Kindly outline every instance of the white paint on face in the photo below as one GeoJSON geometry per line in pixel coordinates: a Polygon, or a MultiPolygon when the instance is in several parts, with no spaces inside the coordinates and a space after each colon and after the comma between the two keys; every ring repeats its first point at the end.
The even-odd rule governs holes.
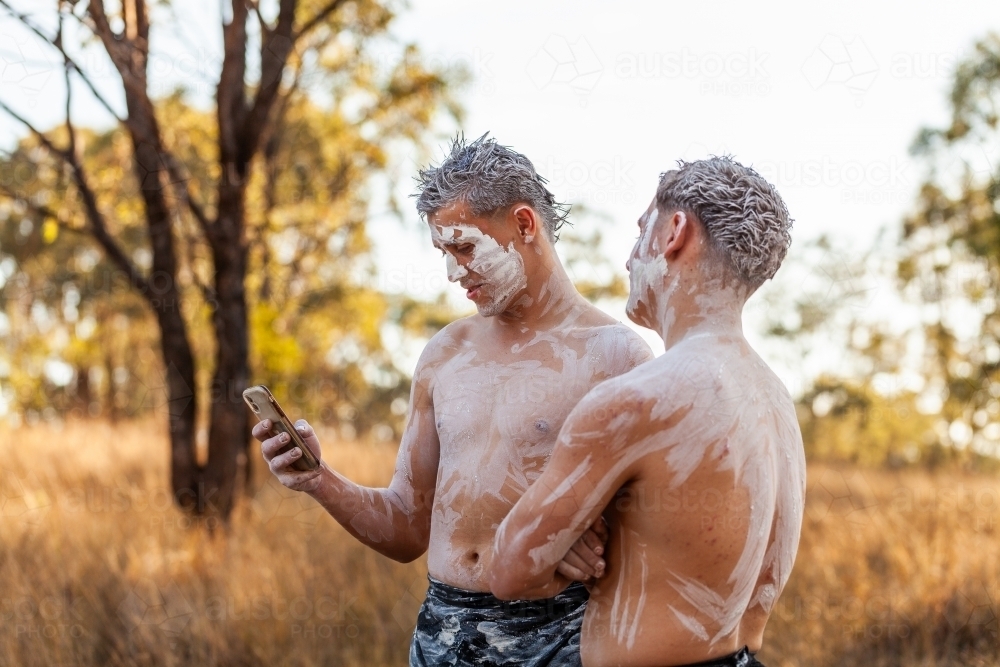
{"type": "Polygon", "coordinates": [[[450,282],[456,282],[468,275],[468,270],[464,267],[458,264],[457,259],[451,253],[446,253],[446,261],[447,277],[450,282]]]}
{"type": "Polygon", "coordinates": [[[664,255],[660,249],[656,226],[659,213],[655,206],[646,215],[640,236],[636,243],[629,266],[630,288],[629,298],[626,308],[627,315],[639,324],[648,328],[657,329],[660,323],[652,320],[657,314],[657,304],[666,301],[662,297],[657,299],[657,294],[664,289],[669,268],[664,255]]]}
{"type": "Polygon", "coordinates": [[[489,299],[484,303],[477,303],[478,311],[485,317],[497,315],[505,311],[511,303],[516,294],[528,285],[522,256],[515,250],[513,241],[506,247],[502,246],[492,237],[473,225],[441,225],[431,224],[431,230],[435,243],[440,246],[471,244],[474,248],[467,268],[460,265],[450,252],[446,252],[449,281],[454,282],[469,278],[468,282],[482,281],[483,295],[489,299]]]}

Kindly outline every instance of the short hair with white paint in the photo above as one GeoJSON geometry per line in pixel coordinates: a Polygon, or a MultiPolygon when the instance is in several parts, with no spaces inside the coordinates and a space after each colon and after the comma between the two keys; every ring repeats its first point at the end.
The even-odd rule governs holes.
{"type": "Polygon", "coordinates": [[[742,165],[728,156],[714,156],[708,159],[690,162],[678,161],[678,168],[661,174],[656,196],[657,205],[663,214],[681,210],[697,218],[706,232],[711,244],[740,279],[754,291],[777,272],[791,243],[790,229],[793,223],[785,204],[775,188],[753,169],[742,165]]]}
{"type": "Polygon", "coordinates": [[[554,243],[559,237],[559,231],[567,219],[569,207],[556,201],[554,196],[546,187],[547,180],[538,174],[528,158],[489,138],[487,133],[468,144],[462,135],[456,136],[451,145],[449,153],[439,165],[421,170],[417,178],[416,207],[419,213],[425,217],[444,207],[460,202],[466,203],[475,216],[488,216],[517,203],[526,203],[535,210],[549,239],[554,243]]]}

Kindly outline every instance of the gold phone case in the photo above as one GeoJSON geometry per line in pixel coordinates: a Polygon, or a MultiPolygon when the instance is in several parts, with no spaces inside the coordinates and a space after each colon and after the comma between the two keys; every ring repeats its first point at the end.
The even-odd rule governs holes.
{"type": "Polygon", "coordinates": [[[284,453],[297,446],[303,454],[291,464],[292,468],[302,471],[314,470],[320,465],[319,461],[305,443],[267,387],[263,385],[257,385],[244,390],[243,397],[250,408],[260,420],[269,419],[272,423],[271,434],[276,435],[283,432],[289,434],[291,441],[287,446],[281,449],[278,453],[284,453]]]}

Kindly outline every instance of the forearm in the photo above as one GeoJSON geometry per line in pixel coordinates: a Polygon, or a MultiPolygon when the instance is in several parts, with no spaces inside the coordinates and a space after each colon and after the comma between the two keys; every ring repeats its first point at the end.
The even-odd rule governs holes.
{"type": "Polygon", "coordinates": [[[324,463],[320,484],[310,495],[342,526],[353,536],[365,545],[394,560],[405,562],[414,560],[426,551],[429,534],[429,511],[424,511],[413,502],[405,503],[392,489],[362,487],[329,468],[324,463]]]}
{"type": "MultiPolygon", "coordinates": [[[[504,589],[502,585],[498,585],[496,590],[492,591],[495,596],[501,599],[518,600],[530,600],[551,598],[562,592],[573,581],[555,571],[549,579],[542,583],[529,584],[530,587],[525,586],[522,580],[519,585],[504,589]]],[[[502,563],[494,566],[502,568],[502,563]]]]}
{"type": "Polygon", "coordinates": [[[569,580],[557,572],[558,564],[571,546],[572,542],[564,548],[556,541],[549,541],[544,547],[532,546],[532,539],[538,537],[529,530],[512,527],[511,523],[517,525],[518,517],[512,512],[501,525],[494,540],[494,557],[490,575],[491,591],[500,599],[526,599],[550,597],[561,591],[569,584],[569,580]]]}

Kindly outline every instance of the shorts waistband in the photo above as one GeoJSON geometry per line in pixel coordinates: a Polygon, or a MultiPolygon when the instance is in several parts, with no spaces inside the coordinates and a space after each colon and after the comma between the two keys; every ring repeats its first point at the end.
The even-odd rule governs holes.
{"type": "Polygon", "coordinates": [[[429,585],[426,597],[444,605],[467,609],[504,611],[506,615],[521,616],[534,616],[565,613],[585,602],[589,597],[589,591],[579,582],[574,582],[556,596],[550,598],[530,600],[501,600],[489,592],[471,591],[451,586],[428,575],[429,585]]]}
{"type": "Polygon", "coordinates": [[[755,653],[749,651],[748,647],[744,646],[743,648],[731,654],[696,663],[691,663],[681,667],[753,667],[760,664],[755,658],[755,653]]]}

